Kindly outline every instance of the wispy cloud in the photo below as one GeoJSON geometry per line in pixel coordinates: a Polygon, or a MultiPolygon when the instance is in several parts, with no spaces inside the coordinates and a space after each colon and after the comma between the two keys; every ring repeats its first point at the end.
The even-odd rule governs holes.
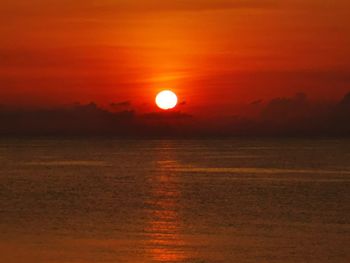
{"type": "Polygon", "coordinates": [[[18,15],[24,16],[29,15],[29,16],[36,15],[40,17],[54,15],[64,17],[69,17],[73,15],[94,17],[101,15],[105,16],[116,15],[143,14],[165,12],[195,12],[236,9],[269,8],[277,3],[273,0],[214,0],[174,0],[170,1],[158,0],[102,0],[98,1],[90,0],[67,1],[51,0],[39,0],[29,1],[15,0],[11,2],[0,3],[0,8],[3,10],[2,21],[4,17],[18,15]]]}
{"type": "Polygon", "coordinates": [[[153,0],[144,1],[126,0],[120,1],[108,1],[98,3],[102,7],[111,7],[120,9],[124,10],[135,11],[149,12],[170,11],[172,12],[177,11],[205,11],[210,10],[233,9],[256,8],[262,8],[270,6],[274,3],[270,0],[259,0],[261,1],[253,0],[218,0],[214,1],[210,0],[175,0],[171,1],[153,0]]]}

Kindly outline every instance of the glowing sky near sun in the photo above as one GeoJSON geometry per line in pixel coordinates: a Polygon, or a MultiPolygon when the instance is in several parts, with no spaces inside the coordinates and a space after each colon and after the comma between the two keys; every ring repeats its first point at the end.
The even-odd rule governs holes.
{"type": "Polygon", "coordinates": [[[302,91],[319,98],[338,98],[350,89],[350,59],[350,2],[345,0],[308,0],[287,0],[283,1],[269,0],[215,0],[175,0],[171,1],[151,0],[79,0],[73,1],[63,0],[3,0],[0,4],[0,104],[23,105],[58,105],[76,102],[94,101],[100,104],[128,100],[147,109],[158,92],[164,89],[173,89],[178,95],[180,101],[186,101],[187,110],[203,112],[211,105],[224,112],[232,105],[254,100],[293,94],[302,91]]]}

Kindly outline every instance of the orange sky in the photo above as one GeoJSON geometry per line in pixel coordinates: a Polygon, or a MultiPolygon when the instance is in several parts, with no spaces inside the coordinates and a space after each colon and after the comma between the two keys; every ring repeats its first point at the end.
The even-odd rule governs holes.
{"type": "Polygon", "coordinates": [[[162,89],[171,89],[178,93],[180,101],[187,101],[182,110],[201,112],[210,110],[226,112],[234,105],[260,99],[267,99],[278,96],[289,96],[301,91],[320,99],[339,98],[350,89],[350,2],[346,0],[267,0],[119,0],[1,0],[0,5],[0,104],[21,106],[25,105],[48,106],[93,101],[105,105],[111,102],[130,101],[137,107],[147,110],[152,109],[155,94],[162,89]]]}

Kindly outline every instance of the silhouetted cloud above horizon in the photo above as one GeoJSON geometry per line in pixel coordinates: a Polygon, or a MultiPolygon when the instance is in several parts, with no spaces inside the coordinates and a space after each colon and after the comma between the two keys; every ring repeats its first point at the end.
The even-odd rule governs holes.
{"type": "Polygon", "coordinates": [[[120,136],[227,136],[244,135],[265,136],[269,135],[289,136],[312,135],[335,135],[350,136],[350,91],[338,103],[310,101],[305,93],[298,93],[292,97],[275,98],[265,103],[259,100],[250,105],[259,107],[259,113],[254,117],[241,116],[237,115],[230,119],[205,120],[181,111],[138,113],[132,108],[130,101],[122,101],[114,104],[129,107],[130,109],[113,112],[99,107],[96,103],[82,104],[76,104],[63,108],[32,110],[12,110],[0,107],[0,134],[5,135],[102,135],[106,134],[120,136]]]}
{"type": "Polygon", "coordinates": [[[130,107],[132,105],[131,101],[122,101],[118,102],[112,102],[110,105],[111,107],[116,108],[130,107]]]}

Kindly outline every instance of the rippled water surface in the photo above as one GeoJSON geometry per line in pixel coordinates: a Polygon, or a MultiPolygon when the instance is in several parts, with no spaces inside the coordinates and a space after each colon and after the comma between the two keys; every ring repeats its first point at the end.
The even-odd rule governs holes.
{"type": "Polygon", "coordinates": [[[66,263],[133,262],[137,263],[158,262],[221,263],[325,262],[350,263],[350,140],[254,139],[211,140],[129,140],[107,139],[52,139],[0,139],[0,262],[9,263],[66,263]]]}

